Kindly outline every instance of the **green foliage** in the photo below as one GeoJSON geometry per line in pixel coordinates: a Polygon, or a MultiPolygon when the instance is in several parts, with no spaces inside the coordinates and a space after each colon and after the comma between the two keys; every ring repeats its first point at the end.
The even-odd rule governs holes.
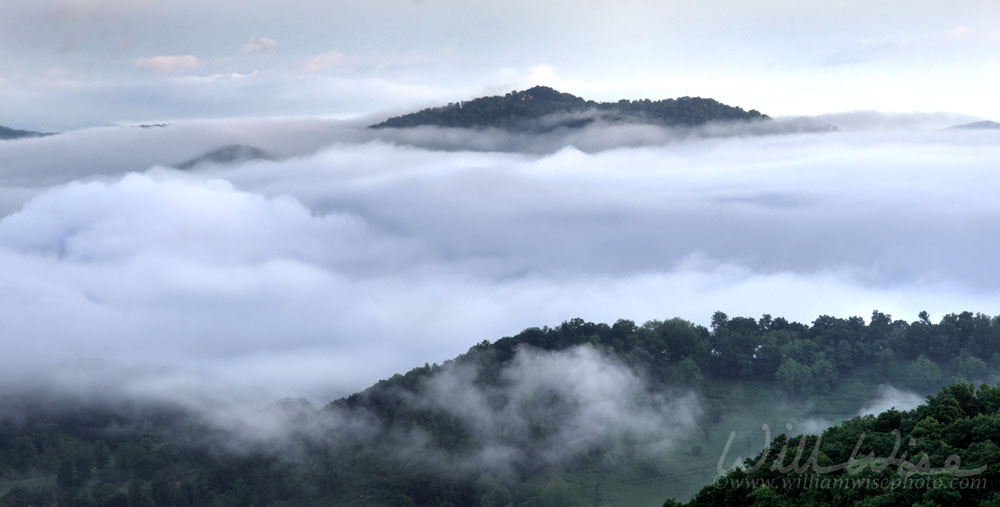
{"type": "MultiPolygon", "coordinates": [[[[427,456],[392,452],[414,434],[426,448],[447,456],[467,456],[478,452],[476,430],[450,412],[415,402],[435,375],[452,367],[471,372],[467,381],[490,393],[509,379],[504,376],[520,350],[554,351],[582,345],[594,347],[644,375],[651,400],[678,389],[707,393],[698,433],[678,447],[677,453],[694,463],[707,460],[718,438],[726,439],[716,426],[744,410],[723,393],[748,385],[780,403],[810,403],[818,398],[828,402],[843,394],[843,383],[859,369],[876,370],[900,384],[926,392],[954,373],[967,378],[982,378],[988,371],[982,358],[1000,358],[1000,320],[969,313],[949,314],[936,324],[924,315],[911,324],[874,311],[868,325],[860,318],[819,317],[809,326],[766,315],[757,320],[717,312],[709,328],[679,319],[649,321],[643,324],[621,319],[612,325],[572,319],[554,327],[531,328],[493,342],[483,341],[444,365],[424,365],[330,404],[320,414],[332,411],[364,421],[375,437],[363,445],[336,431],[321,435],[295,435],[292,445],[304,450],[292,464],[264,451],[235,453],[207,443],[223,439],[202,426],[168,417],[144,419],[97,410],[58,417],[43,413],[18,422],[0,421],[0,473],[6,481],[0,501],[13,505],[92,504],[99,505],[328,505],[349,503],[379,505],[540,505],[582,501],[575,490],[558,481],[548,489],[530,480],[545,471],[532,444],[556,430],[570,404],[544,393],[531,401],[542,415],[530,423],[529,435],[511,434],[510,446],[525,457],[506,472],[490,476],[432,456],[437,468],[428,466],[427,456]],[[26,496],[49,494],[37,503],[26,496]]],[[[870,434],[872,449],[892,448],[888,432],[897,427],[918,441],[910,454],[926,453],[936,460],[957,448],[970,463],[1000,463],[1000,391],[955,383],[915,412],[888,412],[875,417],[852,420],[824,437],[823,460],[846,461],[859,433],[870,434]]],[[[590,463],[613,463],[610,443],[598,442],[560,465],[584,468],[590,463]]],[[[740,502],[769,502],[782,490],[742,491],[740,502]]],[[[950,496],[921,495],[893,498],[908,504],[952,501],[950,496]]],[[[498,409],[508,402],[499,394],[485,401],[498,409]]],[[[652,462],[642,476],[665,474],[652,462]]],[[[822,499],[850,504],[869,497],[822,499]]]]}
{"type": "Polygon", "coordinates": [[[32,438],[26,435],[22,435],[14,439],[10,447],[9,458],[10,465],[18,471],[23,473],[27,471],[36,464],[38,455],[36,447],[32,438]]]}
{"type": "Polygon", "coordinates": [[[490,474],[482,474],[477,480],[475,486],[475,493],[478,499],[478,503],[479,507],[505,507],[512,504],[512,496],[509,490],[490,474]]]}
{"type": "Polygon", "coordinates": [[[102,440],[99,440],[95,442],[93,450],[93,461],[97,468],[101,470],[107,468],[111,460],[111,452],[106,442],[102,440]]]}
{"type": "Polygon", "coordinates": [[[582,127],[596,120],[648,123],[671,126],[692,126],[714,121],[757,120],[769,118],[755,110],[748,111],[720,103],[712,99],[689,97],[652,101],[647,99],[606,103],[590,101],[543,86],[537,86],[527,90],[510,92],[503,96],[484,97],[390,118],[370,127],[375,128],[404,128],[428,125],[441,127],[468,128],[494,127],[523,130],[550,130],[556,128],[582,127]]]}
{"type": "Polygon", "coordinates": [[[989,372],[989,368],[985,362],[977,357],[971,355],[966,352],[959,357],[957,372],[960,377],[966,380],[983,380],[989,372]]]}
{"type": "Polygon", "coordinates": [[[540,507],[572,507],[580,505],[580,500],[577,494],[565,484],[554,484],[546,486],[542,493],[538,498],[536,505],[540,507]]]}
{"type": "Polygon", "coordinates": [[[875,416],[856,417],[824,431],[821,436],[803,435],[791,438],[782,435],[752,461],[749,468],[732,470],[714,485],[705,487],[688,505],[698,506],[727,505],[997,505],[1000,494],[996,493],[1000,471],[993,470],[1000,459],[1000,446],[993,442],[1000,440],[1000,387],[956,383],[943,388],[923,405],[907,412],[891,410],[875,416]],[[922,471],[917,467],[920,462],[928,463],[922,471]]]}
{"type": "Polygon", "coordinates": [[[700,368],[696,362],[690,357],[686,357],[679,362],[677,366],[677,374],[676,383],[687,385],[699,385],[703,380],[703,376],[700,368]]]}
{"type": "Polygon", "coordinates": [[[942,378],[941,368],[925,355],[922,354],[914,360],[911,365],[912,376],[916,381],[917,385],[923,389],[927,389],[939,384],[942,378]]]}

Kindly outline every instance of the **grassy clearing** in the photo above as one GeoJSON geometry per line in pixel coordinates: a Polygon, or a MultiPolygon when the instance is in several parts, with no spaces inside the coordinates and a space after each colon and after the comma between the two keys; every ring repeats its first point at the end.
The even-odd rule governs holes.
{"type": "Polygon", "coordinates": [[[51,488],[56,486],[55,477],[38,477],[34,478],[10,481],[0,481],[0,497],[4,496],[11,490],[17,487],[22,487],[30,489],[40,487],[51,488]]]}
{"type": "Polygon", "coordinates": [[[777,383],[740,380],[708,379],[703,388],[703,405],[714,405],[720,409],[718,418],[681,437],[672,449],[650,456],[642,456],[640,452],[630,456],[621,456],[582,464],[573,469],[549,469],[531,482],[540,488],[561,484],[575,491],[580,505],[613,506],[660,506],[668,496],[685,502],[717,477],[717,464],[732,433],[734,437],[723,466],[729,467],[740,457],[753,457],[763,448],[765,440],[763,425],[768,424],[772,438],[782,433],[820,432],[824,428],[854,416],[877,397],[878,388],[884,381],[884,373],[872,368],[859,368],[851,376],[841,378],[830,392],[809,400],[791,400],[777,383]]]}

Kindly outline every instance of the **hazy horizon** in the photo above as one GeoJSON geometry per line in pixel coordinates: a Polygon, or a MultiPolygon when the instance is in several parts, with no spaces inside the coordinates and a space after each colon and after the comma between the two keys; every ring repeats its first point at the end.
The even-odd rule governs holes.
{"type": "Polygon", "coordinates": [[[470,3],[456,0],[302,1],[278,4],[266,0],[202,2],[192,1],[44,0],[4,4],[0,29],[0,124],[29,130],[58,131],[116,122],[169,121],[247,116],[334,116],[403,111],[543,84],[594,100],[703,96],[775,116],[812,115],[846,111],[949,112],[996,120],[1000,114],[992,95],[1000,81],[993,57],[1000,48],[998,5],[978,0],[951,2],[791,2],[776,0],[751,3],[721,0],[688,5],[634,0],[622,2],[470,3]]]}

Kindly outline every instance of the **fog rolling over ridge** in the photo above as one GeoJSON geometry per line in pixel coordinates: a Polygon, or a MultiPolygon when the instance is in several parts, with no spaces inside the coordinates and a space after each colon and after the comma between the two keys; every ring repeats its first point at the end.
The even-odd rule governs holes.
{"type": "Polygon", "coordinates": [[[219,397],[248,400],[301,395],[323,403],[421,363],[443,361],[479,342],[575,317],[604,322],[674,317],[705,324],[715,310],[752,317],[771,312],[807,322],[819,314],[869,315],[874,308],[908,320],[924,309],[935,315],[964,310],[994,313],[1000,298],[1000,270],[992,260],[1000,208],[995,196],[1000,135],[994,131],[944,131],[956,118],[864,114],[841,132],[752,135],[599,125],[535,136],[522,151],[509,148],[524,141],[513,134],[455,129],[370,132],[353,123],[306,119],[189,122],[156,129],[100,128],[0,144],[0,263],[0,336],[11,345],[0,360],[0,381],[7,385],[53,383],[78,392],[160,397],[200,403],[219,397]],[[200,164],[184,172],[169,167],[226,145],[252,145],[275,159],[200,164]]]}

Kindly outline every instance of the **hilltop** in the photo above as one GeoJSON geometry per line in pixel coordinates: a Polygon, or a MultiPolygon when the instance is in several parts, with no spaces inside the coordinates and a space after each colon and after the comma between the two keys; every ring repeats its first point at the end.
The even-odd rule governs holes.
{"type": "Polygon", "coordinates": [[[979,121],[977,122],[970,123],[949,127],[952,129],[981,130],[985,130],[1000,129],[1000,123],[992,121],[979,121]]]}
{"type": "Polygon", "coordinates": [[[187,170],[192,169],[200,165],[217,164],[228,164],[258,160],[273,160],[273,157],[265,151],[256,147],[241,144],[225,145],[174,166],[179,169],[187,170]]]}
{"type": "Polygon", "coordinates": [[[0,125],[0,140],[9,140],[28,137],[42,137],[51,134],[22,130],[13,129],[0,125]]]}
{"type": "Polygon", "coordinates": [[[513,91],[502,96],[481,97],[394,117],[370,126],[370,128],[403,128],[421,126],[431,126],[461,128],[481,128],[490,127],[518,130],[544,131],[559,128],[579,128],[598,120],[609,122],[651,124],[665,126],[693,126],[713,122],[767,120],[771,119],[757,110],[749,110],[727,105],[710,98],[692,97],[658,100],[620,100],[616,102],[596,102],[543,86],[536,86],[523,91],[513,91]]]}

